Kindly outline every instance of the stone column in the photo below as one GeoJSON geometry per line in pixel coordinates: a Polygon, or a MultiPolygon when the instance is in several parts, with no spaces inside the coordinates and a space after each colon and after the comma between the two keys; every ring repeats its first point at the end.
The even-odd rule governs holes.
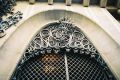
{"type": "Polygon", "coordinates": [[[53,4],[53,0],[48,0],[48,4],[51,5],[53,4]]]}
{"type": "Polygon", "coordinates": [[[30,5],[31,4],[34,4],[35,2],[35,0],[29,0],[30,5]]]}
{"type": "Polygon", "coordinates": [[[90,0],[83,0],[83,6],[88,7],[90,3],[90,0]]]}
{"type": "Polygon", "coordinates": [[[107,0],[101,0],[100,3],[100,7],[106,7],[107,3],[107,0]]]}
{"type": "Polygon", "coordinates": [[[120,16],[120,9],[118,9],[118,13],[120,16]]]}
{"type": "Polygon", "coordinates": [[[120,0],[118,0],[117,3],[117,7],[120,8],[120,0]]]}
{"type": "Polygon", "coordinates": [[[71,6],[72,0],[66,0],[66,4],[67,6],[71,6]]]}

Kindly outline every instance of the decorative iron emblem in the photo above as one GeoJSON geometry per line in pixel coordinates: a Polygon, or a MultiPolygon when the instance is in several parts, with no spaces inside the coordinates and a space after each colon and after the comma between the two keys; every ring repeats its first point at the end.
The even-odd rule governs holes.
{"type": "Polygon", "coordinates": [[[28,52],[34,51],[34,50],[38,49],[51,47],[51,48],[55,47],[56,48],[61,48],[65,47],[74,48],[82,48],[95,53],[98,51],[95,48],[86,37],[81,30],[71,23],[63,20],[67,20],[65,19],[60,19],[58,23],[54,23],[49,26],[46,27],[41,30],[36,36],[30,44],[30,46],[28,48],[28,52]]]}

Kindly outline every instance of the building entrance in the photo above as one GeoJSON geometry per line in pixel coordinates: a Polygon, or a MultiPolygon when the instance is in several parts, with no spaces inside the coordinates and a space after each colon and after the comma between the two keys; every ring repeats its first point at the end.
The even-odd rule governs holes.
{"type": "Polygon", "coordinates": [[[78,27],[77,27],[67,18],[63,18],[58,21],[59,22],[53,23],[48,25],[38,32],[29,45],[22,57],[12,77],[10,78],[13,80],[15,79],[20,80],[24,80],[28,79],[33,80],[76,80],[115,80],[111,72],[104,61],[100,55],[100,54],[93,45],[78,27]]]}

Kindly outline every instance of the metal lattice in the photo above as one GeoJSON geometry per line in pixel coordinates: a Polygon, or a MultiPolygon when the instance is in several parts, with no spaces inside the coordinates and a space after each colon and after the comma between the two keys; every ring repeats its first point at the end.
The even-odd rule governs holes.
{"type": "Polygon", "coordinates": [[[12,77],[10,78],[13,80],[115,80],[115,79],[111,72],[102,58],[98,52],[93,45],[82,32],[82,31],[72,24],[68,18],[65,18],[61,19],[57,22],[49,25],[41,30],[33,39],[28,47],[26,51],[23,55],[12,77]]]}
{"type": "Polygon", "coordinates": [[[66,79],[66,75],[64,74],[66,74],[65,70],[64,57],[63,55],[49,54],[46,54],[39,56],[32,59],[26,62],[25,64],[20,67],[19,71],[16,76],[16,79],[18,80],[18,79],[22,80],[26,79],[25,80],[31,79],[29,80],[38,80],[36,79],[43,80],[64,80],[66,79]]]}
{"type": "Polygon", "coordinates": [[[48,53],[50,54],[43,54],[30,59],[31,60],[26,61],[23,65],[20,66],[22,67],[19,67],[18,71],[17,71],[14,79],[16,80],[110,80],[110,79],[102,67],[95,61],[88,57],[87,56],[73,53],[61,54],[62,55],[58,54],[53,53],[55,54],[48,53]],[[67,77],[66,72],[68,75],[69,79],[67,77]],[[68,73],[66,69],[66,67],[68,69],[68,73]],[[68,59],[65,59],[66,58],[68,59]]]}
{"type": "Polygon", "coordinates": [[[94,61],[91,59],[87,57],[76,54],[76,55],[71,54],[67,54],[68,67],[69,75],[70,79],[68,80],[109,80],[109,77],[108,79],[105,73],[99,64],[94,61]]]}

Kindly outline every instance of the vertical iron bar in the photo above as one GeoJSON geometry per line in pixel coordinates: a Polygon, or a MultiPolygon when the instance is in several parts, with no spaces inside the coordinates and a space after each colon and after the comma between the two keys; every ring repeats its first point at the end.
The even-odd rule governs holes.
{"type": "Polygon", "coordinates": [[[69,80],[69,76],[68,67],[66,54],[64,56],[65,60],[65,64],[66,72],[66,79],[69,80]]]}

